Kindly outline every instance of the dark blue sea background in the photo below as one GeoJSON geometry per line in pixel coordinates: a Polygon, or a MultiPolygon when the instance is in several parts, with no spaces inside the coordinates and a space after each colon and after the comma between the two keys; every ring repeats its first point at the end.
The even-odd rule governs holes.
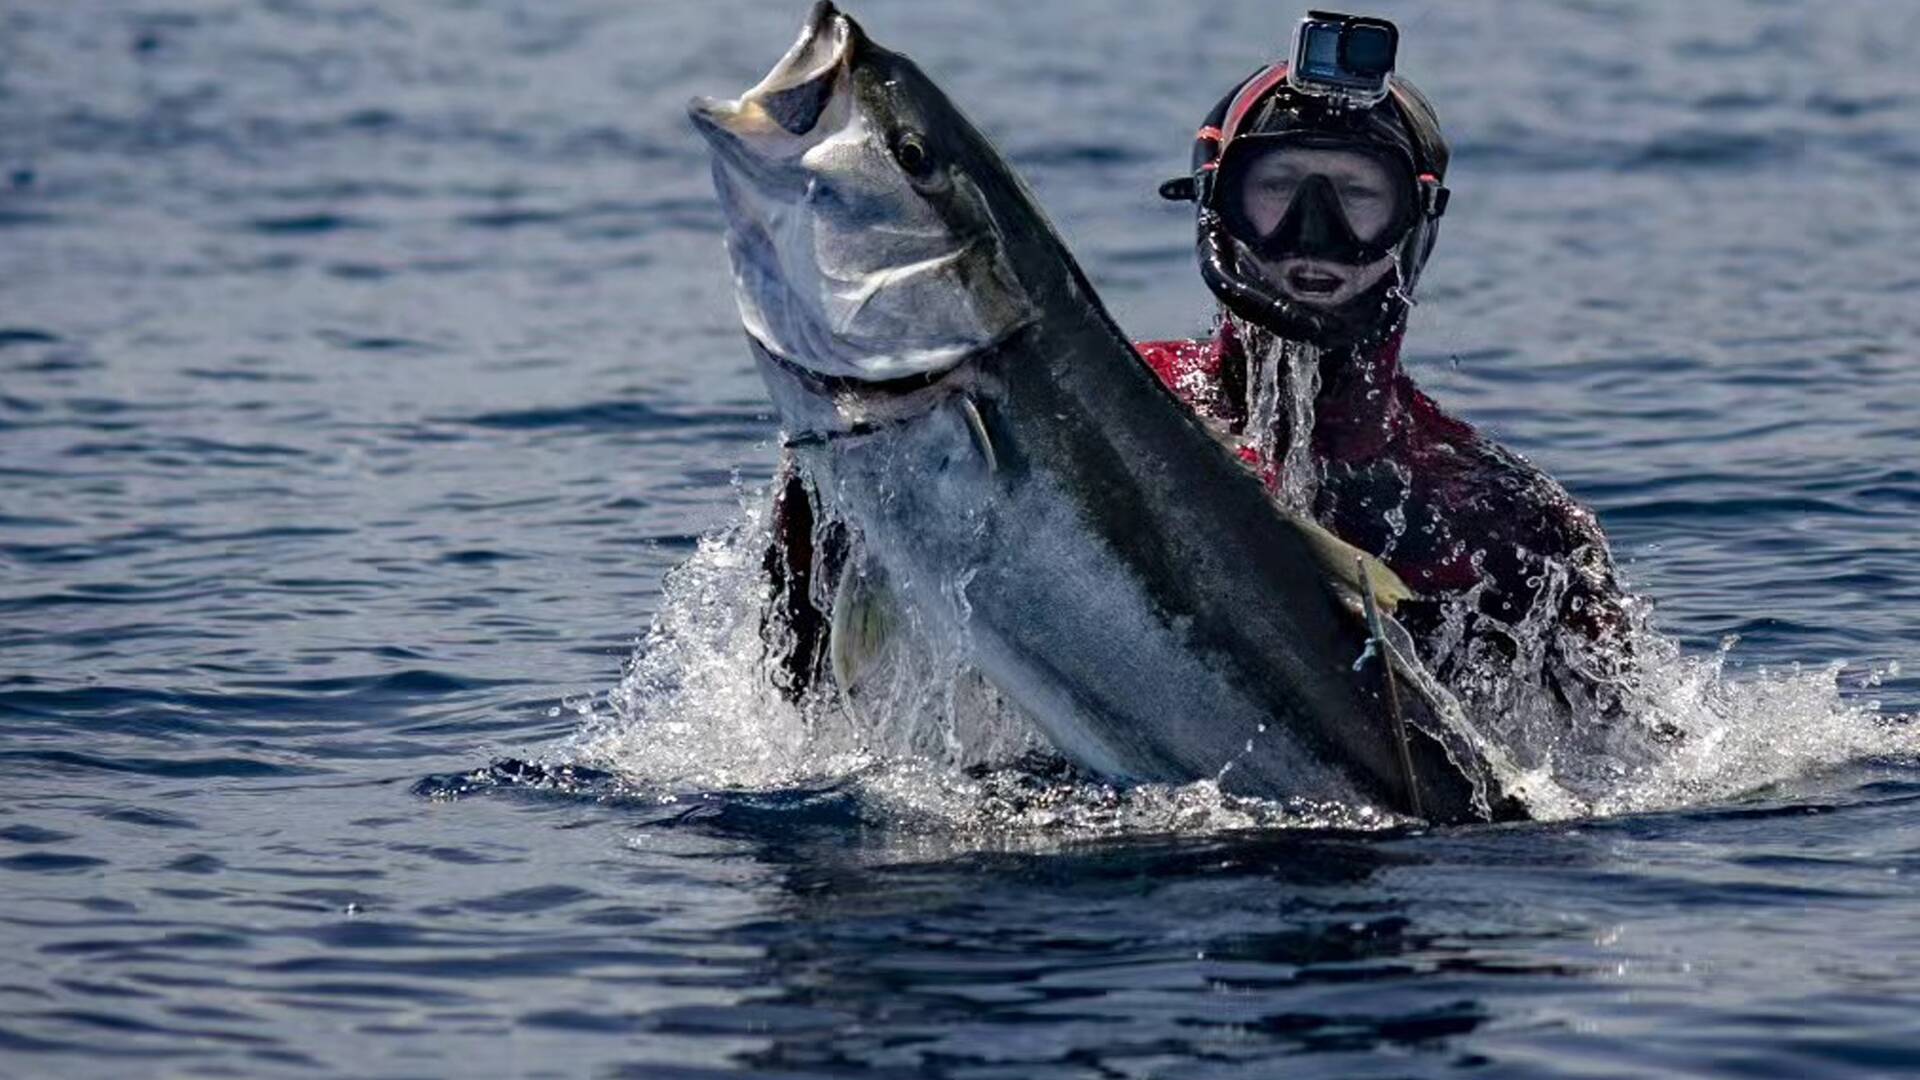
{"type": "MultiPolygon", "coordinates": [[[[689,95],[738,93],[772,65],[805,14],[800,0],[8,0],[0,32],[0,1076],[1168,1078],[1303,1076],[1891,1076],[1920,1062],[1920,545],[1920,7],[1902,0],[1531,0],[1527,3],[1377,2],[1407,33],[1402,66],[1436,99],[1455,145],[1454,200],[1409,341],[1414,373],[1439,399],[1551,471],[1598,511],[1626,573],[1684,657],[1663,662],[1669,704],[1694,737],[1596,817],[1503,828],[1358,830],[1181,791],[1123,794],[881,761],[796,770],[792,721],[759,712],[753,656],[692,640],[750,619],[753,512],[778,442],[735,317],[703,149],[682,116],[689,95]]],[[[1267,2],[867,2],[853,8],[877,38],[916,57],[1026,174],[1125,328],[1141,337],[1204,333],[1211,306],[1192,266],[1190,211],[1155,198],[1217,94],[1277,50],[1299,12],[1267,2]]]]}

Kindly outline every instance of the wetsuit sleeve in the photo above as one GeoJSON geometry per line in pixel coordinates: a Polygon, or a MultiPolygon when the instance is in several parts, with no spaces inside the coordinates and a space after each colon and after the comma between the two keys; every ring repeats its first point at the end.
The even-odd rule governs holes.
{"type": "MultiPolygon", "coordinates": [[[[1423,417],[1421,430],[1452,449],[1406,459],[1404,471],[1421,479],[1421,490],[1402,547],[1403,561],[1394,565],[1409,582],[1434,585],[1444,594],[1473,597],[1478,618],[1470,618],[1465,633],[1482,649],[1523,665],[1516,673],[1531,678],[1534,671],[1566,702],[1589,701],[1588,715],[1610,714],[1634,668],[1631,600],[1623,588],[1597,519],[1557,482],[1522,457],[1484,438],[1467,426],[1437,413],[1423,417]],[[1444,523],[1434,543],[1424,544],[1430,520],[1444,523]]],[[[1445,608],[1441,603],[1428,612],[1426,627],[1436,640],[1444,640],[1445,608]]]]}
{"type": "Polygon", "coordinates": [[[1553,533],[1560,552],[1559,563],[1567,578],[1558,605],[1559,626],[1575,640],[1563,642],[1561,661],[1585,683],[1615,685],[1632,669],[1634,656],[1627,593],[1622,586],[1604,535],[1591,511],[1567,498],[1556,509],[1553,533]]]}
{"type": "Polygon", "coordinates": [[[1223,350],[1219,338],[1139,342],[1134,345],[1143,362],[1188,409],[1207,419],[1226,421],[1235,419],[1230,398],[1223,384],[1223,350]]]}
{"type": "Polygon", "coordinates": [[[1514,503],[1516,554],[1511,565],[1494,571],[1497,579],[1522,598],[1518,607],[1532,614],[1529,621],[1548,626],[1546,673],[1563,699],[1584,698],[1601,713],[1612,711],[1635,664],[1629,596],[1622,586],[1605,537],[1593,513],[1581,505],[1557,483],[1526,462],[1516,460],[1514,477],[1528,494],[1514,503]],[[1551,613],[1531,611],[1542,602],[1553,604],[1551,613]]]}

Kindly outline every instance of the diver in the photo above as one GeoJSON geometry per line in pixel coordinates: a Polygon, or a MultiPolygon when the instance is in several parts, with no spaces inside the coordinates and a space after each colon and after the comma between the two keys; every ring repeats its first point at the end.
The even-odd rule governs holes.
{"type": "Polygon", "coordinates": [[[1234,437],[1276,498],[1385,562],[1423,598],[1399,611],[1436,674],[1468,698],[1489,698],[1489,679],[1546,690],[1562,706],[1584,703],[1590,716],[1612,711],[1631,671],[1630,609],[1595,517],[1545,473],[1449,414],[1417,387],[1400,362],[1413,294],[1451,197],[1445,182],[1450,152],[1431,103],[1395,70],[1399,31],[1388,21],[1315,12],[1300,24],[1290,59],[1269,65],[1236,85],[1206,116],[1194,143],[1191,174],[1162,185],[1162,196],[1196,203],[1199,269],[1222,309],[1211,340],[1141,343],[1145,362],[1190,409],[1234,437]]]}
{"type": "MultiPolygon", "coordinates": [[[[1200,272],[1221,306],[1211,339],[1141,343],[1141,358],[1198,418],[1234,444],[1276,500],[1386,563],[1420,596],[1398,610],[1432,671],[1478,710],[1524,710],[1530,692],[1562,717],[1616,714],[1633,666],[1629,630],[1634,616],[1595,518],[1548,475],[1446,412],[1418,389],[1399,361],[1414,290],[1451,197],[1444,183],[1450,153],[1431,104],[1394,69],[1399,31],[1388,21],[1315,12],[1299,25],[1292,55],[1239,82],[1207,115],[1194,143],[1191,174],[1162,185],[1162,196],[1196,203],[1200,272]]],[[[778,685],[795,698],[824,676],[830,588],[845,560],[846,537],[837,524],[820,520],[806,478],[788,467],[776,485],[772,543],[766,562],[776,592],[767,623],[778,685]]]]}

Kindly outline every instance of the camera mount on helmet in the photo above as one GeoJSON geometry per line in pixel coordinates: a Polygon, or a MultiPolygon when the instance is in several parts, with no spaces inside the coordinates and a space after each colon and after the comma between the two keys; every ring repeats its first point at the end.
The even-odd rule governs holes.
{"type": "Polygon", "coordinates": [[[1393,22],[1382,19],[1313,10],[1297,27],[1287,83],[1300,93],[1325,98],[1337,108],[1371,108],[1386,98],[1397,58],[1399,31],[1393,22]]]}

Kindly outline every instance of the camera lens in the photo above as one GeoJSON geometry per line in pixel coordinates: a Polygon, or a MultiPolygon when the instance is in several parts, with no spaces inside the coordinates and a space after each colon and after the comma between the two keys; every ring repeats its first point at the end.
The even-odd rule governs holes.
{"type": "Polygon", "coordinates": [[[1342,42],[1344,65],[1348,71],[1357,76],[1369,79],[1383,78],[1393,71],[1397,46],[1397,35],[1389,28],[1372,25],[1356,25],[1348,29],[1342,42]]]}

